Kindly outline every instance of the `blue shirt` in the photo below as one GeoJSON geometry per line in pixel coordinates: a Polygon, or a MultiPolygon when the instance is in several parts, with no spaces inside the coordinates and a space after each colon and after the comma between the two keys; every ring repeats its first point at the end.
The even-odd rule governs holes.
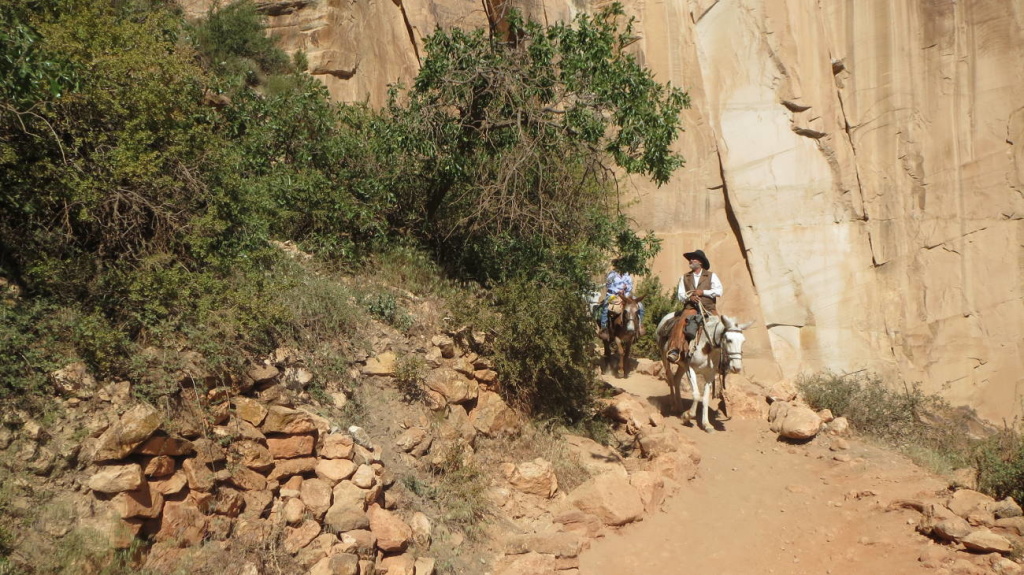
{"type": "Polygon", "coordinates": [[[629,273],[620,273],[613,269],[606,277],[606,288],[608,296],[623,292],[628,296],[632,296],[633,286],[633,279],[629,273]]]}

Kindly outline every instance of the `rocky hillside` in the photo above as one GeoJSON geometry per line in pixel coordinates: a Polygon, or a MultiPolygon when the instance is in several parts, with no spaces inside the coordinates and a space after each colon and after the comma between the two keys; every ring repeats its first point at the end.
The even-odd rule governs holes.
{"type": "Polygon", "coordinates": [[[244,374],[202,393],[196,383],[206,380],[200,372],[180,374],[179,391],[156,405],[134,399],[129,382],[99,383],[79,364],[51,374],[63,397],[48,419],[13,410],[4,414],[0,443],[5,459],[0,506],[11,525],[3,530],[7,567],[30,573],[93,573],[128,572],[245,575],[268,573],[429,575],[433,573],[578,573],[578,556],[590,540],[658,509],[665,497],[696,475],[701,455],[655,408],[623,392],[602,401],[609,426],[606,446],[584,436],[543,431],[506,405],[496,392],[502,381],[488,358],[475,352],[485,336],[465,330],[412,338],[379,323],[370,347],[351,364],[349,384],[327,381],[293,350],[282,348],[252,364],[244,374]]]}
{"type": "MultiPolygon", "coordinates": [[[[656,230],[666,248],[653,267],[665,285],[673,285],[684,268],[680,253],[702,246],[726,286],[725,310],[759,322],[751,334],[748,370],[763,382],[824,367],[842,371],[866,368],[916,382],[994,420],[1023,414],[1017,395],[1024,371],[1017,346],[1023,338],[1022,219],[1024,212],[1024,112],[1020,100],[1024,14],[1019,4],[988,0],[966,3],[893,2],[880,4],[800,0],[682,0],[663,3],[625,2],[627,11],[637,17],[637,53],[659,78],[689,91],[694,107],[682,114],[687,131],[678,146],[689,164],[661,189],[639,180],[629,186],[638,201],[629,208],[639,228],[656,230]]],[[[338,100],[383,103],[388,82],[409,82],[417,71],[424,37],[438,26],[482,27],[489,4],[452,0],[388,2],[365,0],[345,4],[260,0],[274,32],[289,49],[307,52],[311,70],[338,100]]],[[[542,22],[565,20],[596,5],[551,1],[514,3],[542,22]]],[[[207,0],[183,0],[186,10],[198,16],[208,8],[207,0]]]]}
{"type": "MultiPolygon", "coordinates": [[[[375,321],[362,334],[367,344],[348,364],[350,378],[342,383],[312,367],[316,362],[293,349],[280,348],[226,381],[196,369],[178,373],[177,390],[154,404],[133,397],[132,383],[97,381],[78,363],[50,374],[60,397],[48,415],[6,410],[0,428],[0,508],[6,520],[0,538],[11,573],[262,575],[291,572],[312,575],[579,574],[582,553],[595,541],[659,513],[659,521],[686,521],[685,517],[666,518],[665,503],[700,474],[702,457],[693,436],[705,433],[664,412],[667,387],[659,377],[661,363],[641,359],[624,387],[606,386],[592,421],[606,424],[582,433],[529,421],[501,399],[502,376],[486,353],[489,335],[468,329],[402,331],[375,321]],[[639,390],[626,385],[638,379],[652,387],[639,390]]],[[[925,567],[969,566],[967,573],[1008,575],[1022,571],[1011,558],[1024,542],[1020,507],[1010,498],[998,501],[975,491],[936,489],[937,479],[918,469],[930,491],[917,498],[891,501],[887,508],[920,512],[900,524],[904,536],[939,542],[918,561],[925,567]]],[[[841,465],[860,465],[850,454],[849,422],[805,406],[792,385],[780,383],[767,390],[736,374],[725,392],[730,414],[744,424],[725,423],[724,435],[755,425],[779,445],[809,461],[827,457],[841,465]]],[[[408,294],[402,306],[430,316],[432,303],[408,294]]],[[[750,460],[738,449],[711,456],[733,462],[750,460]]],[[[765,454],[765,446],[754,442],[742,447],[765,454]]]]}

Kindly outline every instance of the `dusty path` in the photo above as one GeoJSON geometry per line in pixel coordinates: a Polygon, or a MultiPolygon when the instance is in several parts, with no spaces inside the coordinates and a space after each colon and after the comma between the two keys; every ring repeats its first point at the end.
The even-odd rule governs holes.
{"type": "MultiPolygon", "coordinates": [[[[664,503],[661,512],[597,541],[581,557],[581,575],[621,575],[625,573],[676,575],[699,573],[704,575],[791,574],[873,575],[935,573],[917,561],[923,550],[934,544],[914,531],[919,514],[905,510],[885,511],[894,499],[919,498],[945,488],[945,482],[915,466],[902,456],[849,439],[849,450],[829,451],[829,439],[822,437],[802,446],[780,443],[763,420],[734,420],[725,422],[726,430],[709,435],[692,426],[685,432],[698,446],[703,457],[698,477],[664,503]]],[[[614,385],[656,403],[668,392],[664,381],[636,373],[626,380],[607,380],[614,385]]]]}

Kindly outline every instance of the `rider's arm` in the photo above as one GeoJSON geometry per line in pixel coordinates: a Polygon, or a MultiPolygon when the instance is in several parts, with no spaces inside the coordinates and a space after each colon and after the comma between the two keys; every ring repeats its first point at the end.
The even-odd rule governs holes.
{"type": "Polygon", "coordinates": [[[721,297],[723,293],[723,286],[720,280],[716,274],[712,273],[711,276],[711,289],[704,291],[704,295],[709,296],[716,298],[721,297]]]}
{"type": "Polygon", "coordinates": [[[685,303],[687,299],[686,296],[686,291],[684,281],[685,276],[681,276],[678,284],[677,291],[677,298],[679,302],[685,303]]]}
{"type": "Polygon", "coordinates": [[[606,294],[611,295],[615,293],[615,287],[617,273],[613,270],[607,274],[606,279],[606,294]]]}

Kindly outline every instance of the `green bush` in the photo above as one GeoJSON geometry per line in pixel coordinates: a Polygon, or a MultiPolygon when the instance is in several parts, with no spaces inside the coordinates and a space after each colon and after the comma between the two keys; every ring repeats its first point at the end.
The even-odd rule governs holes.
{"type": "Polygon", "coordinates": [[[802,376],[797,382],[797,386],[807,402],[813,409],[829,409],[835,416],[849,417],[853,405],[858,401],[865,378],[859,375],[841,376],[828,371],[820,373],[802,376]]]}
{"type": "Polygon", "coordinates": [[[0,400],[14,399],[32,404],[36,398],[51,396],[52,390],[49,384],[48,374],[68,363],[77,357],[74,349],[70,342],[60,338],[70,327],[65,320],[68,314],[62,314],[59,308],[41,302],[32,301],[13,304],[0,303],[0,400]]]}
{"type": "Polygon", "coordinates": [[[923,420],[926,414],[949,408],[938,396],[927,395],[916,385],[899,389],[890,388],[876,375],[868,373],[842,375],[826,372],[800,378],[797,384],[809,405],[816,409],[830,409],[834,415],[846,417],[859,432],[874,436],[898,446],[904,446],[919,439],[924,425],[923,420]]]}
{"type": "Polygon", "coordinates": [[[196,43],[208,67],[214,70],[223,78],[250,85],[260,84],[265,75],[286,72],[290,63],[287,54],[276,45],[273,39],[265,35],[263,19],[252,2],[245,0],[220,7],[211,7],[206,18],[200,21],[193,30],[196,43]]]}
{"type": "Polygon", "coordinates": [[[402,308],[394,294],[387,291],[364,294],[360,299],[370,316],[375,318],[401,330],[407,330],[412,324],[412,319],[408,312],[402,308]]]}
{"type": "Polygon", "coordinates": [[[459,29],[434,34],[422,72],[404,98],[396,94],[385,111],[331,104],[323,84],[297,70],[264,33],[261,16],[250,2],[231,4],[190,25],[167,3],[94,0],[63,0],[15,0],[0,7],[0,67],[0,135],[0,276],[20,287],[26,300],[2,310],[0,353],[3,396],[45,389],[46,374],[70,359],[85,360],[98,378],[129,377],[138,393],[154,398],[172,393],[186,363],[182,349],[202,354],[203,368],[218,377],[237,368],[243,356],[263,354],[286,342],[327,353],[326,366],[344,362],[343,338],[368,314],[405,331],[411,318],[386,282],[423,294],[442,290],[453,306],[443,320],[456,328],[478,324],[507,338],[498,352],[510,398],[531,410],[579,422],[588,413],[592,327],[578,302],[609,253],[616,250],[640,272],[659,245],[653,236],[639,237],[619,213],[614,175],[619,168],[664,182],[683,161],[672,149],[687,94],[656,82],[625,48],[633,39],[620,6],[548,28],[511,14],[507,24],[514,43],[459,29]],[[380,281],[351,291],[290,269],[267,241],[289,239],[346,272],[364,273],[382,261],[380,281]],[[468,294],[483,295],[484,305],[466,305],[468,294]]]}
{"type": "Polygon", "coordinates": [[[425,360],[421,356],[414,354],[407,354],[397,359],[395,367],[394,380],[404,399],[409,402],[419,402],[425,397],[424,385],[427,368],[425,360]]]}
{"type": "Polygon", "coordinates": [[[357,332],[365,322],[364,309],[356,300],[354,291],[343,284],[337,275],[323,271],[318,271],[314,265],[308,268],[292,262],[283,262],[274,274],[280,285],[278,303],[284,307],[285,317],[279,326],[285,340],[290,341],[307,348],[313,348],[357,332]]]}
{"type": "Polygon", "coordinates": [[[482,536],[485,532],[482,527],[483,521],[491,515],[493,507],[486,494],[490,479],[475,463],[463,447],[453,444],[448,450],[440,454],[440,463],[434,466],[435,484],[429,489],[429,496],[436,501],[441,514],[440,519],[444,524],[466,532],[471,538],[482,536]]]}
{"type": "Polygon", "coordinates": [[[9,0],[0,7],[0,99],[11,107],[2,110],[4,114],[28,114],[29,110],[57,97],[76,86],[78,70],[70,64],[67,58],[58,53],[48,51],[41,45],[39,32],[33,12],[37,10],[50,11],[57,2],[33,2],[29,0],[9,0]]]}
{"type": "Polygon", "coordinates": [[[595,382],[594,365],[594,330],[592,321],[576,291],[515,282],[496,291],[496,304],[499,314],[493,327],[496,369],[502,376],[502,392],[507,400],[528,412],[566,422],[575,422],[589,415],[595,382]]]}
{"type": "Polygon", "coordinates": [[[979,489],[997,498],[1012,497],[1016,502],[1024,501],[1024,440],[1018,430],[1006,428],[992,436],[978,442],[973,454],[973,462],[977,475],[979,489]]]}
{"type": "MultiPolygon", "coordinates": [[[[970,420],[977,419],[971,411],[953,407],[936,395],[925,394],[918,386],[905,386],[901,389],[890,388],[876,375],[864,372],[842,376],[828,371],[802,377],[796,382],[807,403],[814,409],[830,409],[834,415],[846,417],[855,430],[904,451],[916,461],[938,472],[946,472],[971,464],[976,456],[977,442],[969,437],[967,426],[970,420]]],[[[979,473],[987,474],[998,465],[978,466],[979,473]]],[[[991,464],[994,460],[986,459],[986,463],[991,464]]]]}
{"type": "MultiPolygon", "coordinates": [[[[0,574],[14,573],[14,567],[8,563],[6,558],[14,549],[16,541],[15,535],[12,529],[10,514],[10,495],[8,487],[0,488],[0,517],[6,518],[0,525],[0,574]]],[[[8,474],[4,471],[0,476],[5,482],[9,480],[8,474]]]]}
{"type": "Polygon", "coordinates": [[[383,285],[398,286],[414,295],[438,297],[455,302],[467,303],[469,286],[449,277],[426,250],[408,243],[398,243],[386,247],[368,259],[360,269],[360,274],[370,276],[383,285]]]}
{"type": "Polygon", "coordinates": [[[66,11],[39,11],[32,16],[39,34],[38,51],[63,54],[69,66],[79,71],[74,89],[55,97],[41,91],[34,96],[44,103],[32,114],[19,117],[0,112],[0,145],[7,148],[0,171],[0,214],[0,241],[4,268],[31,293],[48,293],[68,300],[95,301],[99,296],[96,279],[110,266],[161,251],[189,255],[182,238],[195,229],[188,226],[189,220],[207,212],[207,195],[196,175],[204,171],[212,150],[208,117],[200,103],[206,76],[193,62],[193,53],[174,42],[181,23],[168,11],[154,10],[139,14],[101,1],[85,1],[66,11]]]}
{"type": "Polygon", "coordinates": [[[660,360],[660,353],[657,343],[656,329],[659,321],[664,315],[682,308],[675,299],[675,287],[665,290],[661,286],[660,279],[656,276],[649,276],[642,280],[635,291],[636,297],[644,297],[645,314],[644,323],[646,334],[633,345],[633,355],[637,357],[646,357],[653,360],[660,360]]]}
{"type": "Polygon", "coordinates": [[[308,75],[290,75],[291,84],[272,94],[260,94],[250,90],[237,95],[223,116],[227,133],[234,135],[240,154],[241,169],[248,177],[239,183],[267,212],[268,233],[277,238],[294,240],[307,251],[349,263],[356,262],[386,246],[393,231],[389,227],[388,218],[395,208],[392,187],[402,164],[377,149],[384,134],[379,114],[359,105],[336,106],[331,103],[323,85],[308,75]]]}

